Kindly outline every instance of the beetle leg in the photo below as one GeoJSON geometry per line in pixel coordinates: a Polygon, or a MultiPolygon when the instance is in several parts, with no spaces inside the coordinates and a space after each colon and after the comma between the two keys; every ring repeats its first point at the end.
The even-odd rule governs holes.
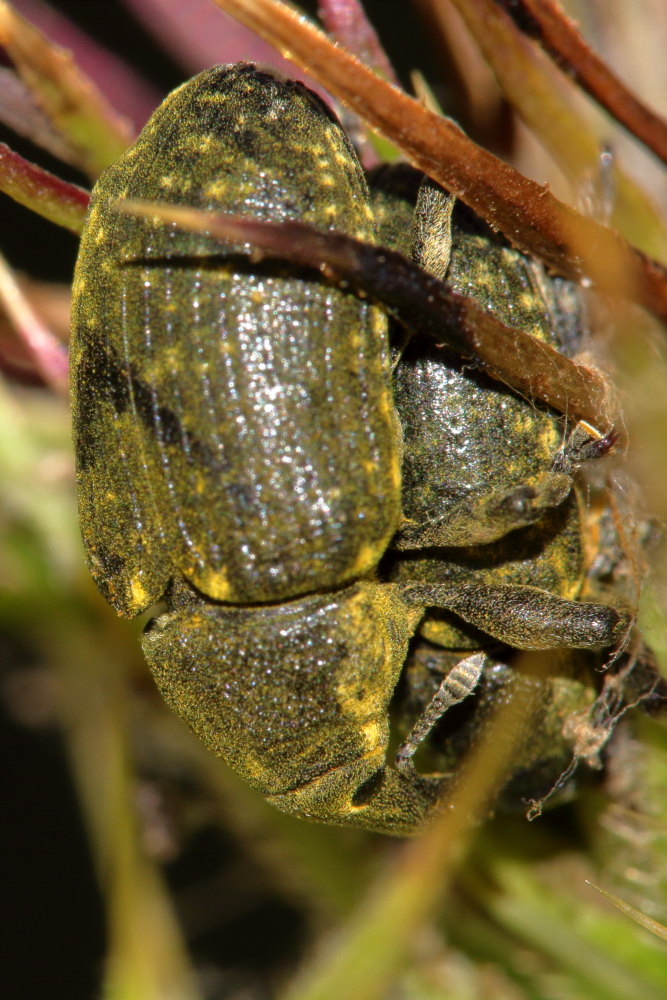
{"type": "Polygon", "coordinates": [[[618,440],[618,432],[613,430],[604,435],[587,422],[582,420],[578,422],[554,458],[552,469],[554,473],[563,473],[570,475],[583,464],[606,456],[611,452],[618,440]]]}
{"type": "Polygon", "coordinates": [[[593,649],[621,645],[631,625],[631,616],[625,611],[608,605],[566,600],[536,587],[517,585],[492,585],[479,583],[455,587],[424,584],[408,586],[401,593],[407,603],[449,609],[473,626],[518,649],[545,649],[559,647],[593,649]]]}
{"type": "Polygon", "coordinates": [[[400,773],[407,778],[415,774],[413,758],[419,746],[450,707],[462,701],[474,691],[482,674],[486,660],[485,653],[477,653],[460,661],[446,674],[438,690],[417,721],[406,739],[397,750],[395,764],[400,773]]]}

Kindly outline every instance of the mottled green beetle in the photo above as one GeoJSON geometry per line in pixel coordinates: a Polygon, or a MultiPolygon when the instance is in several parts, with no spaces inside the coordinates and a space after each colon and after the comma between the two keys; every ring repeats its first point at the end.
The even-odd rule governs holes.
{"type": "MultiPolygon", "coordinates": [[[[367,185],[354,151],[331,112],[308,89],[247,64],[208,70],[174,92],[156,112],[137,141],[95,186],[73,286],[72,386],[80,515],[88,561],[101,591],[120,614],[132,616],[163,600],[167,608],[145,631],[143,649],[166,700],[206,743],[278,807],[307,818],[398,833],[412,833],[437,805],[446,782],[387,766],[388,707],[425,604],[450,607],[457,596],[453,587],[429,587],[428,601],[412,593],[421,576],[388,583],[375,572],[401,522],[402,435],[392,400],[386,320],[380,309],[308,272],[251,259],[248,250],[121,213],[117,201],[138,198],[239,214],[270,221],[299,220],[375,243],[375,225],[367,185]]],[[[601,604],[588,612],[589,621],[605,623],[595,634],[569,635],[556,619],[586,616],[580,605],[554,597],[540,626],[549,641],[594,647],[612,642],[625,626],[625,616],[601,604]]],[[[522,616],[526,594],[514,587],[515,605],[499,610],[506,631],[522,616]]]]}

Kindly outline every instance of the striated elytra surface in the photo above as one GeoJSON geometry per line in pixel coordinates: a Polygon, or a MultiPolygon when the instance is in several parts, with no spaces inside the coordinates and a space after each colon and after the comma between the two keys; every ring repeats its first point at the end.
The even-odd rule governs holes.
{"type": "Polygon", "coordinates": [[[385,321],[381,311],[316,279],[255,263],[203,235],[184,234],[169,226],[128,216],[116,209],[117,199],[140,198],[275,220],[297,219],[373,242],[375,235],[365,178],[346,136],[324,104],[304,86],[243,65],[208,70],[170,95],[126,154],[100,178],[92,200],[75,277],[72,354],[74,417],[81,524],[92,572],[106,597],[121,614],[133,615],[160,599],[175,568],[207,597],[223,601],[258,602],[283,599],[359,577],[374,566],[395,529],[399,510],[399,473],[387,361],[385,321]]]}

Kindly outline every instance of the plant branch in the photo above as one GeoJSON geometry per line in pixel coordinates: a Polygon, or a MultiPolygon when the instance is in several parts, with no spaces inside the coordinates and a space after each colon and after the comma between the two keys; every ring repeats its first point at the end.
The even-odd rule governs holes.
{"type": "Polygon", "coordinates": [[[213,0],[217,4],[277,47],[281,52],[313,75],[336,97],[359,114],[370,127],[397,144],[410,161],[465,202],[523,251],[537,255],[554,271],[572,278],[587,277],[606,292],[635,299],[667,323],[667,269],[631,246],[620,234],[587,218],[554,197],[546,186],[539,185],[471,141],[450,121],[434,114],[403,92],[383,81],[340,47],[333,45],[322,32],[279,0],[213,0]]]}
{"type": "Polygon", "coordinates": [[[16,201],[52,222],[77,234],[81,231],[90,196],[88,192],[82,188],[64,181],[40,167],[23,158],[4,143],[0,143],[0,189],[16,201]]]}
{"type": "Polygon", "coordinates": [[[317,270],[336,283],[373,298],[405,326],[457,351],[491,375],[529,398],[537,399],[570,416],[586,420],[606,433],[614,423],[614,397],[605,378],[599,372],[576,363],[522,330],[507,327],[481,308],[474,300],[452,292],[445,283],[437,280],[398,253],[360,241],[340,233],[324,232],[302,222],[272,223],[151,202],[123,201],[117,207],[132,214],[159,219],[192,231],[206,232],[226,242],[250,245],[249,255],[256,261],[266,257],[317,270]]]}
{"type": "Polygon", "coordinates": [[[610,69],[607,65],[591,48],[580,33],[576,25],[553,0],[519,0],[520,7],[498,1],[524,32],[535,39],[554,60],[562,68],[593,98],[660,159],[667,164],[667,121],[644,104],[610,69]],[[527,19],[521,17],[521,7],[528,15],[527,19]]]}

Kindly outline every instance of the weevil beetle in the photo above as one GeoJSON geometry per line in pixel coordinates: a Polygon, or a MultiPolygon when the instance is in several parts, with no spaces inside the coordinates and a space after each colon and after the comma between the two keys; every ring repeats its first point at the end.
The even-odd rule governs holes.
{"type": "MultiPolygon", "coordinates": [[[[204,741],[277,806],[302,817],[396,833],[412,833],[436,807],[446,782],[386,766],[388,706],[424,608],[406,582],[379,580],[376,569],[401,523],[401,432],[392,400],[386,320],[382,310],[312,274],[251,259],[246,250],[118,212],[119,199],[157,200],[273,221],[297,219],[375,242],[375,226],[367,184],[355,154],[333,114],[308,89],[247,64],[207,70],[170,95],[126,154],[102,176],[93,193],[75,274],[71,368],[80,522],[89,565],[101,591],[120,614],[133,616],[162,601],[167,607],[144,631],[143,649],[164,698],[204,741]]],[[[623,618],[603,609],[616,630],[623,618]]]]}

